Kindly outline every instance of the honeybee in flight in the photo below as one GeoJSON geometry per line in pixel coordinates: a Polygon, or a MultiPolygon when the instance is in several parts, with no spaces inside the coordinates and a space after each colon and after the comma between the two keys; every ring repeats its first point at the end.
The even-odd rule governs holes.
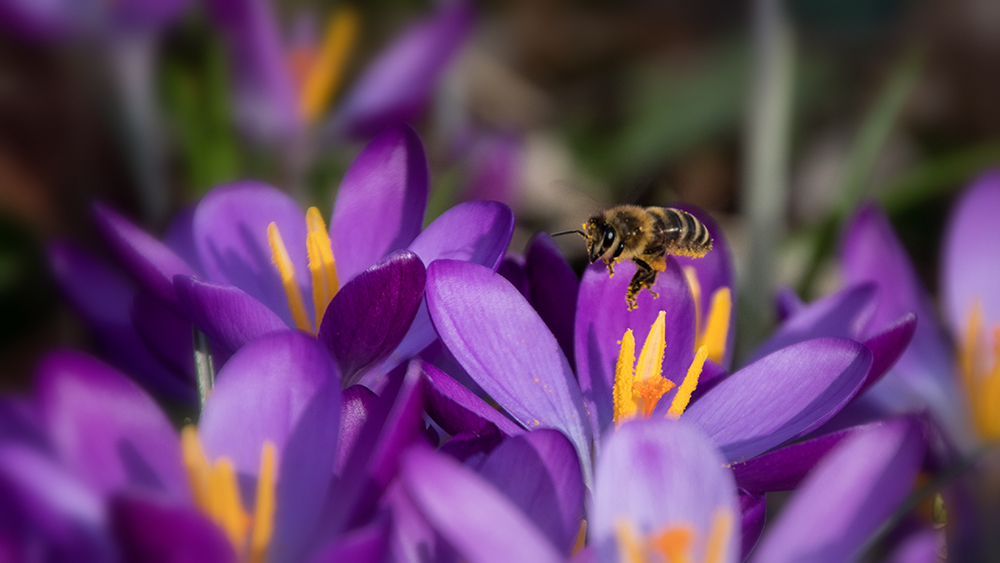
{"type": "Polygon", "coordinates": [[[659,272],[666,270],[665,258],[667,254],[698,258],[706,255],[712,248],[713,239],[706,226],[690,213],[679,209],[667,207],[641,207],[633,205],[621,205],[606,210],[593,216],[582,226],[583,230],[565,231],[554,235],[577,233],[586,239],[590,264],[603,258],[610,275],[614,275],[613,264],[621,260],[631,260],[636,264],[637,269],[629,284],[626,299],[629,311],[636,308],[636,296],[645,287],[655,298],[659,296],[651,289],[659,272]]]}

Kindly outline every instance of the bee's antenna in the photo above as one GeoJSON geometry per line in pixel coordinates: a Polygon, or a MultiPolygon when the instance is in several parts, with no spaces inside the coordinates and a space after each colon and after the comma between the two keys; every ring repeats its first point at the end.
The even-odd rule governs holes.
{"type": "Polygon", "coordinates": [[[568,234],[576,233],[585,238],[586,238],[586,234],[580,230],[567,230],[569,231],[564,231],[556,233],[553,233],[549,236],[556,237],[568,234]]]}

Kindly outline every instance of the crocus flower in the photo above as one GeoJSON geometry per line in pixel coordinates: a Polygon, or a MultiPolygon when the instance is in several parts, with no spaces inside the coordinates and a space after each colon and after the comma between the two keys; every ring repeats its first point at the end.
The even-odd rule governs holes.
{"type": "MultiPolygon", "coordinates": [[[[321,41],[300,40],[297,45],[285,47],[272,6],[267,0],[210,0],[210,12],[223,31],[234,71],[237,120],[253,139],[272,143],[287,141],[322,121],[327,106],[339,87],[360,26],[359,15],[351,9],[341,9],[332,14],[321,41]]],[[[369,137],[389,126],[412,121],[426,106],[435,84],[471,30],[472,14],[465,2],[451,2],[425,20],[413,24],[371,64],[347,93],[339,109],[321,127],[327,134],[369,137]]]]}
{"type": "Polygon", "coordinates": [[[239,182],[214,188],[190,214],[179,215],[162,243],[106,208],[98,208],[98,223],[112,249],[141,287],[210,336],[222,361],[246,342],[276,329],[296,328],[317,335],[335,354],[346,384],[356,382],[366,368],[377,379],[427,346],[436,337],[421,306],[423,290],[423,265],[441,257],[469,260],[495,269],[512,233],[513,219],[510,209],[496,202],[468,202],[450,209],[421,232],[428,187],[428,173],[423,147],[412,128],[396,127],[381,133],[361,152],[347,172],[337,195],[329,231],[315,207],[304,213],[287,195],[259,182],[239,182]],[[376,263],[390,252],[403,249],[411,251],[376,263]]]}
{"type": "Polygon", "coordinates": [[[38,2],[30,0],[3,0],[0,4],[0,25],[13,32],[31,38],[49,40],[83,36],[99,37],[103,34],[124,35],[161,29],[176,19],[189,2],[188,0],[132,0],[110,3],[98,1],[78,1],[60,0],[52,2],[38,2]]]}

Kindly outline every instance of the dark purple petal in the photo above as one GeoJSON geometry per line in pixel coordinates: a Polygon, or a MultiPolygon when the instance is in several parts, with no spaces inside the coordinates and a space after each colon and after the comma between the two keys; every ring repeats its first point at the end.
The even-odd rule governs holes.
{"type": "MultiPolygon", "coordinates": [[[[425,266],[438,259],[463,260],[493,269],[497,268],[510,242],[514,225],[513,212],[505,205],[495,202],[478,201],[462,203],[446,211],[428,226],[410,246],[409,250],[417,254],[425,266]]],[[[378,366],[371,371],[376,374],[385,373],[419,353],[436,339],[437,335],[427,313],[425,301],[421,306],[401,344],[378,366]]]]}
{"type": "Polygon", "coordinates": [[[741,462],[817,428],[844,407],[860,388],[872,363],[872,351],[859,343],[845,339],[821,338],[793,345],[765,357],[727,378],[689,407],[681,417],[700,428],[713,438],[730,462],[741,462]]]}
{"type": "Polygon", "coordinates": [[[240,181],[213,188],[196,207],[193,225],[194,236],[205,275],[213,282],[223,282],[238,287],[271,309],[289,326],[294,326],[285,292],[268,243],[268,224],[275,222],[292,261],[303,296],[308,298],[311,294],[306,246],[306,228],[305,215],[288,195],[268,185],[252,181],[240,181]]]}
{"type": "Polygon", "coordinates": [[[154,499],[130,497],[116,499],[111,506],[111,518],[117,542],[121,548],[123,557],[129,561],[182,561],[191,563],[236,562],[237,558],[232,546],[225,534],[210,520],[195,509],[183,505],[167,504],[154,499]]]}
{"type": "MultiPolygon", "coordinates": [[[[313,338],[298,332],[285,331],[274,333],[254,341],[240,349],[217,374],[215,387],[205,403],[198,428],[199,438],[208,458],[213,460],[220,456],[229,457],[237,471],[245,475],[257,476],[259,470],[261,449],[265,441],[271,441],[276,449],[279,463],[284,467],[283,452],[294,431],[316,400],[339,405],[339,380],[335,365],[324,347],[313,338]]],[[[327,425],[335,429],[339,421],[339,408],[327,414],[327,425]]],[[[327,468],[333,468],[332,458],[327,468]]],[[[329,447],[335,451],[335,443],[329,447]]]]}
{"type": "Polygon", "coordinates": [[[584,486],[580,463],[571,442],[558,431],[541,429],[509,439],[494,450],[479,467],[478,473],[514,502],[535,525],[565,557],[570,555],[577,539],[584,514],[584,486]]]}
{"type": "Polygon", "coordinates": [[[892,563],[937,563],[943,559],[942,555],[945,551],[942,531],[930,529],[922,529],[912,534],[900,543],[892,553],[888,561],[892,563]]]}
{"type": "Polygon", "coordinates": [[[336,197],[329,230],[339,278],[342,283],[350,280],[389,253],[407,247],[419,233],[423,223],[428,196],[429,172],[424,147],[417,133],[409,126],[403,125],[386,130],[376,136],[354,160],[344,176],[336,197]]]}
{"type": "Polygon", "coordinates": [[[628,522],[635,534],[648,535],[661,532],[668,527],[684,525],[693,528],[694,540],[690,553],[691,561],[705,561],[706,539],[717,515],[724,510],[733,520],[733,533],[724,544],[723,561],[736,562],[741,543],[738,529],[735,524],[738,520],[737,493],[731,472],[725,468],[723,458],[708,438],[694,427],[681,421],[657,419],[641,419],[628,422],[606,437],[597,463],[593,507],[588,524],[591,539],[603,560],[612,560],[617,553],[616,529],[623,522],[628,522]]]}
{"type": "Polygon", "coordinates": [[[388,550],[389,530],[389,522],[387,518],[381,518],[366,527],[354,530],[339,538],[330,545],[325,546],[317,555],[309,558],[310,563],[338,563],[342,562],[361,563],[379,563],[384,561],[388,550]]]}
{"type": "Polygon", "coordinates": [[[876,306],[877,287],[872,283],[865,283],[852,286],[802,307],[796,314],[787,319],[767,341],[754,353],[752,362],[773,352],[794,344],[821,337],[860,338],[869,322],[876,306]]]}
{"type": "Polygon", "coordinates": [[[574,346],[574,325],[580,281],[549,235],[545,233],[539,233],[529,241],[526,256],[526,271],[530,286],[529,301],[552,332],[572,367],[575,363],[574,346]]]}
{"type": "Polygon", "coordinates": [[[135,291],[129,282],[88,253],[67,242],[55,242],[49,246],[49,257],[54,276],[64,296],[88,324],[95,334],[101,350],[115,366],[122,370],[150,391],[175,400],[190,401],[196,397],[193,386],[185,378],[184,373],[172,371],[150,352],[132,324],[130,310],[135,291]]]}
{"type": "Polygon", "coordinates": [[[163,243],[181,258],[196,271],[203,271],[194,237],[193,225],[195,209],[195,205],[190,205],[181,209],[171,220],[163,236],[163,243]]]}
{"type": "Polygon", "coordinates": [[[877,422],[867,425],[852,427],[784,447],[749,459],[744,462],[732,464],[737,485],[742,489],[755,493],[790,490],[797,488],[802,480],[815,465],[832,449],[845,439],[881,424],[877,422]]]}
{"type": "Polygon", "coordinates": [[[268,333],[290,329],[280,317],[262,303],[235,286],[200,281],[192,277],[178,276],[175,281],[180,308],[196,327],[207,335],[211,341],[221,347],[219,351],[222,356],[230,356],[246,344],[268,333]]]}
{"type": "Polygon", "coordinates": [[[756,546],[763,532],[766,519],[766,498],[764,494],[747,494],[741,490],[738,497],[742,518],[742,541],[740,561],[746,561],[756,546]]]}
{"type": "Polygon", "coordinates": [[[582,460],[588,460],[592,430],[576,380],[553,335],[517,290],[504,279],[486,267],[466,262],[439,259],[428,268],[427,303],[435,327],[442,341],[469,375],[505,410],[527,428],[554,428],[560,430],[570,438],[582,460]]]}
{"type": "Polygon", "coordinates": [[[340,368],[345,385],[353,382],[356,374],[368,366],[383,359],[400,343],[410,326],[423,299],[426,276],[423,264],[416,255],[408,251],[399,251],[387,256],[343,286],[330,303],[320,325],[318,339],[330,349],[340,368]]]}
{"type": "Polygon", "coordinates": [[[0,443],[17,443],[29,445],[40,451],[50,451],[48,439],[44,434],[42,423],[34,403],[25,398],[0,395],[0,443]]]}
{"type": "Polygon", "coordinates": [[[169,307],[157,298],[148,293],[138,292],[132,301],[131,314],[132,325],[150,352],[173,372],[187,375],[186,381],[194,383],[193,336],[191,323],[177,314],[174,309],[169,307]]]}
{"type": "Polygon", "coordinates": [[[911,420],[899,420],[858,434],[845,441],[825,458],[809,476],[784,509],[754,553],[754,561],[773,563],[808,560],[837,561],[850,560],[867,539],[906,497],[910,491],[924,456],[925,442],[921,429],[911,420]]]}
{"type": "Polygon", "coordinates": [[[858,393],[859,396],[880,380],[896,363],[906,350],[913,338],[918,322],[915,314],[908,313],[881,332],[870,337],[863,342],[873,353],[873,364],[865,381],[858,393]]]}
{"type": "Polygon", "coordinates": [[[515,436],[525,432],[522,428],[438,368],[420,360],[419,365],[429,383],[427,411],[431,418],[450,434],[454,435],[464,432],[480,435],[489,425],[493,425],[506,437],[515,436]]]}
{"type": "Polygon", "coordinates": [[[438,563],[459,563],[458,555],[445,539],[432,528],[403,487],[398,479],[387,491],[382,501],[390,511],[393,523],[390,547],[392,556],[389,561],[432,561],[438,563]]]}
{"type": "Polygon", "coordinates": [[[182,467],[180,445],[176,431],[154,401],[133,383],[109,366],[80,353],[66,351],[51,353],[40,365],[36,374],[36,393],[39,411],[51,441],[63,464],[88,485],[102,495],[129,489],[144,489],[167,493],[179,499],[186,499],[189,495],[186,476],[182,467]]]}
{"type": "Polygon", "coordinates": [[[613,401],[612,396],[615,368],[620,350],[620,343],[627,329],[632,329],[638,350],[640,349],[660,311],[666,311],[666,345],[663,364],[663,376],[679,384],[682,380],[694,357],[695,327],[694,303],[686,280],[675,258],[667,256],[666,271],[659,274],[653,289],[660,295],[655,301],[648,291],[642,291],[637,298],[638,308],[628,312],[625,297],[628,285],[636,266],[630,262],[616,264],[614,277],[609,278],[606,268],[600,263],[590,266],[584,274],[579,293],[575,327],[575,348],[577,372],[582,390],[599,430],[603,431],[610,427],[613,417],[613,401]]]}
{"type": "Polygon", "coordinates": [[[439,78],[463,43],[472,26],[473,14],[468,2],[456,1],[447,4],[436,14],[413,25],[376,58],[348,91],[331,127],[335,133],[358,137],[370,136],[388,126],[411,121],[423,111],[439,78]]]}
{"type": "Polygon", "coordinates": [[[978,177],[957,202],[949,218],[943,245],[942,292],[947,319],[953,334],[962,335],[967,331],[969,315],[977,301],[982,303],[985,326],[992,327],[1000,322],[1000,290],[996,284],[1000,276],[1000,247],[996,243],[1000,238],[1000,226],[996,219],[1000,209],[1000,171],[992,170],[978,177]]]}
{"type": "Polygon", "coordinates": [[[264,0],[208,0],[209,14],[223,34],[234,81],[235,118],[243,132],[258,142],[276,143],[289,140],[300,127],[297,100],[292,79],[281,44],[278,24],[270,3],[264,0]]]}
{"type": "Polygon", "coordinates": [[[37,41],[54,41],[62,39],[67,35],[81,30],[74,28],[75,22],[68,4],[60,2],[38,2],[34,0],[13,0],[0,3],[0,27],[5,31],[25,39],[37,41]]]}
{"type": "Polygon", "coordinates": [[[503,258],[496,271],[518,289],[518,290],[526,299],[530,299],[530,289],[528,283],[527,274],[525,268],[525,260],[523,256],[508,254],[503,258]]]}
{"type": "Polygon", "coordinates": [[[775,300],[777,316],[780,323],[784,322],[797,313],[804,307],[804,304],[795,291],[795,290],[787,286],[780,286],[776,292],[775,300]]]}
{"type": "Polygon", "coordinates": [[[495,425],[489,424],[480,433],[460,432],[449,439],[437,450],[470,467],[478,468],[487,456],[497,448],[506,438],[497,430],[495,425]]]}
{"type": "Polygon", "coordinates": [[[416,506],[436,530],[445,537],[464,559],[473,563],[485,563],[518,561],[557,562],[564,559],[544,535],[515,504],[487,481],[470,470],[447,457],[425,448],[412,448],[403,458],[400,474],[403,485],[416,506]]]}
{"type": "Polygon", "coordinates": [[[352,453],[363,428],[370,416],[378,397],[366,387],[359,385],[353,385],[343,390],[342,397],[341,418],[337,449],[338,454],[334,473],[341,476],[344,468],[352,453]]]}
{"type": "Polygon", "coordinates": [[[736,291],[735,268],[731,249],[721,228],[708,213],[694,205],[681,203],[674,206],[690,213],[700,220],[708,229],[713,239],[713,249],[703,258],[693,258],[681,256],[674,257],[682,268],[691,267],[697,273],[701,294],[699,306],[703,316],[707,316],[711,305],[713,294],[722,287],[728,287],[731,293],[732,305],[729,322],[729,333],[726,340],[725,357],[722,363],[725,368],[730,368],[735,334],[736,291]]]}
{"type": "Polygon", "coordinates": [[[95,204],[94,209],[95,219],[98,229],[124,268],[146,289],[169,305],[176,305],[176,296],[172,282],[174,275],[195,275],[196,273],[189,264],[163,243],[103,205],[95,204]]]}

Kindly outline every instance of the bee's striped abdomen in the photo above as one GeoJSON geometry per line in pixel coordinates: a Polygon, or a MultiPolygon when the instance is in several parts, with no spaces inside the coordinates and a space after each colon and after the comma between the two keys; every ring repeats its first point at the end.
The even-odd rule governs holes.
{"type": "Polygon", "coordinates": [[[705,255],[712,249],[712,238],[706,226],[691,214],[680,209],[665,207],[652,207],[647,210],[656,218],[655,222],[659,235],[663,237],[666,253],[697,258],[705,255]]]}

